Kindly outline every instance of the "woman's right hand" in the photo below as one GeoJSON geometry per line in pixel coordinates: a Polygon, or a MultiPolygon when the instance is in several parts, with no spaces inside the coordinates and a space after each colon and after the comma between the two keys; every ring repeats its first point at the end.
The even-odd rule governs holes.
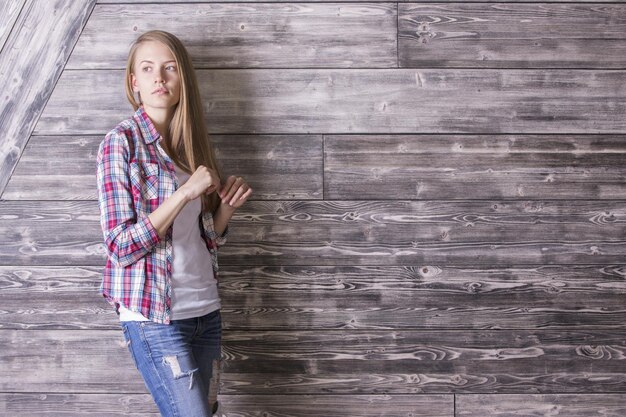
{"type": "Polygon", "coordinates": [[[215,171],[204,166],[201,164],[180,189],[184,190],[188,200],[193,200],[204,194],[210,194],[220,188],[220,179],[215,171]]]}

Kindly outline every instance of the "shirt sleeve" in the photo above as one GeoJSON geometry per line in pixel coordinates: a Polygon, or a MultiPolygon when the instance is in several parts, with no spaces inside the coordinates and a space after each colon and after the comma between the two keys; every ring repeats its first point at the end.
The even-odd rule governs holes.
{"type": "Polygon", "coordinates": [[[228,223],[225,229],[221,235],[218,235],[215,231],[214,226],[214,222],[212,214],[209,210],[201,214],[202,221],[202,225],[205,236],[212,242],[214,242],[214,246],[217,250],[226,243],[229,230],[228,223]]]}
{"type": "Polygon", "coordinates": [[[118,266],[128,266],[145,256],[160,240],[157,232],[147,216],[138,220],[135,212],[131,187],[129,164],[129,152],[128,139],[124,135],[118,132],[110,132],[100,145],[97,157],[97,179],[100,220],[108,256],[112,263],[118,266]]]}

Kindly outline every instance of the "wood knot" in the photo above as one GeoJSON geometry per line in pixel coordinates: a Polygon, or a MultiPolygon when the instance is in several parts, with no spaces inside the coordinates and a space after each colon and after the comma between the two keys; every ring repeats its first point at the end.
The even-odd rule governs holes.
{"type": "Polygon", "coordinates": [[[429,22],[418,22],[418,25],[416,33],[418,42],[422,43],[426,43],[431,42],[429,41],[437,35],[430,27],[429,22]]]}

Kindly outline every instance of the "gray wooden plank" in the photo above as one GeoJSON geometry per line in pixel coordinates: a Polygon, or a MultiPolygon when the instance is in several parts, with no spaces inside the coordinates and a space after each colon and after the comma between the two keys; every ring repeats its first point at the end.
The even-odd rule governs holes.
{"type": "MultiPolygon", "coordinates": [[[[322,195],[322,136],[279,135],[265,136],[212,135],[210,139],[214,144],[216,155],[222,166],[222,174],[225,180],[229,174],[244,176],[254,191],[252,199],[320,199],[322,195]]],[[[32,136],[3,194],[3,200],[97,200],[96,177],[96,159],[98,147],[104,136],[32,136]],[[60,164],[68,169],[59,169],[60,164]]]]}
{"type": "MultiPolygon", "coordinates": [[[[621,264],[626,246],[625,206],[623,201],[491,201],[369,201],[365,202],[351,201],[250,201],[233,215],[229,243],[221,248],[221,265],[396,265],[497,266],[559,264],[621,264]]],[[[0,206],[0,263],[7,265],[70,265],[74,266],[101,265],[106,256],[99,220],[99,210],[95,201],[75,202],[1,201],[0,206]]]]}
{"type": "Polygon", "coordinates": [[[624,329],[623,319],[626,313],[622,301],[626,294],[623,266],[590,267],[544,266],[536,268],[463,269],[429,265],[420,267],[254,267],[244,268],[226,267],[220,281],[220,291],[224,315],[228,328],[244,329],[345,328],[363,329],[446,328],[466,329],[489,328],[609,328],[624,329]]]}
{"type": "MultiPolygon", "coordinates": [[[[251,417],[272,416],[317,417],[321,415],[341,417],[348,415],[369,417],[387,415],[423,417],[454,417],[453,397],[449,395],[424,394],[424,395],[246,395],[219,395],[220,407],[216,415],[220,417],[251,417]]],[[[84,417],[87,413],[90,417],[153,416],[161,416],[149,394],[56,394],[0,393],[0,402],[4,403],[4,409],[0,408],[0,417],[57,417],[61,408],[64,416],[84,417]]]]}
{"type": "Polygon", "coordinates": [[[0,128],[2,144],[0,148],[0,195],[4,190],[9,178],[59,76],[72,48],[79,36],[83,26],[95,4],[95,0],[70,1],[64,0],[55,1],[30,1],[26,4],[5,44],[0,62],[0,89],[2,93],[0,111],[0,128]]]}
{"type": "MultiPolygon", "coordinates": [[[[224,394],[265,394],[269,395],[302,394],[312,395],[329,394],[504,393],[621,393],[626,388],[626,371],[622,363],[626,344],[624,332],[535,330],[527,331],[393,331],[350,331],[225,332],[223,336],[223,369],[220,392],[224,394]]],[[[146,389],[126,349],[121,330],[0,330],[0,344],[3,354],[0,360],[4,377],[0,382],[0,390],[29,393],[145,393],[146,389]]]]}
{"type": "Polygon", "coordinates": [[[324,138],[325,199],[465,199],[469,197],[479,199],[500,198],[603,199],[626,198],[626,136],[613,135],[569,136],[508,135],[504,136],[469,135],[430,135],[408,136],[377,135],[357,136],[329,135],[324,138]]]}
{"type": "Polygon", "coordinates": [[[103,266],[85,267],[40,267],[28,266],[22,267],[0,266],[0,284],[2,300],[0,327],[19,329],[81,329],[118,328],[118,316],[98,291],[102,275],[103,266]]]}
{"type": "Polygon", "coordinates": [[[251,417],[274,416],[312,417],[327,416],[331,417],[360,416],[366,417],[386,415],[414,417],[454,417],[454,400],[452,395],[425,394],[421,395],[332,395],[220,395],[219,399],[221,408],[218,416],[251,417]]]}
{"type": "MultiPolygon", "coordinates": [[[[626,136],[614,135],[524,135],[488,136],[431,135],[409,136],[374,135],[362,136],[331,135],[324,138],[325,199],[406,198],[426,199],[431,198],[495,198],[510,197],[566,199],[579,198],[587,199],[626,198],[626,136]]],[[[320,199],[322,194],[322,142],[319,136],[253,135],[211,135],[218,157],[222,164],[224,176],[231,174],[244,175],[255,191],[252,199],[320,199]]],[[[4,200],[85,200],[97,198],[95,183],[95,159],[101,136],[33,136],[24,150],[3,195],[4,200]],[[59,160],[69,168],[59,170],[59,160]]]]}
{"type": "MultiPolygon", "coordinates": [[[[3,51],[5,43],[8,38],[21,11],[27,0],[6,0],[1,2],[0,3],[0,51],[3,51]]],[[[0,59],[4,55],[0,52],[0,59]]]]}
{"type": "MultiPolygon", "coordinates": [[[[303,267],[247,267],[223,266],[220,277],[220,290],[225,328],[242,330],[343,329],[525,329],[530,328],[625,329],[626,315],[623,300],[626,294],[624,265],[588,266],[542,266],[534,268],[454,268],[443,265],[405,267],[363,267],[359,266],[303,267]]],[[[116,329],[118,317],[97,290],[101,280],[102,267],[0,266],[0,285],[3,300],[0,329],[116,329]]]]}
{"type": "MultiPolygon", "coordinates": [[[[133,3],[141,4],[142,3],[220,3],[224,0],[132,0],[133,3]]],[[[270,3],[292,3],[294,0],[229,0],[229,2],[236,3],[253,3],[257,2],[270,3]]],[[[625,0],[568,0],[569,3],[621,3],[625,0]]],[[[500,1],[497,3],[546,3],[546,0],[505,0],[504,1],[500,1]]],[[[125,4],[129,2],[129,0],[98,0],[97,4],[125,4]]],[[[426,0],[421,3],[458,3],[458,0],[426,0]]],[[[414,3],[416,0],[397,0],[398,3],[414,3]]],[[[336,0],[332,3],[339,3],[352,2],[355,0],[336,0]]],[[[369,3],[388,2],[390,0],[371,0],[367,2],[369,3]]],[[[485,0],[468,0],[467,2],[485,3],[485,0]]]]}
{"type": "MultiPolygon", "coordinates": [[[[132,393],[89,394],[81,393],[46,393],[0,393],[0,417],[58,417],[61,412],[63,416],[72,417],[139,417],[161,417],[157,407],[150,394],[132,393]]],[[[113,385],[114,381],[109,382],[113,385]]]]}
{"type": "MultiPolygon", "coordinates": [[[[613,70],[503,70],[481,69],[259,69],[219,70],[197,71],[210,133],[409,133],[528,133],[613,134],[626,132],[626,119],[617,115],[626,114],[626,72],[613,70]]],[[[128,115],[129,109],[123,90],[123,70],[68,70],[63,73],[35,129],[37,135],[72,134],[104,134],[128,115]]]]}
{"type": "Polygon", "coordinates": [[[398,54],[400,67],[448,67],[515,68],[624,68],[626,64],[626,4],[609,5],[553,3],[535,4],[515,4],[499,3],[477,4],[459,2],[434,4],[399,3],[398,54]]]}
{"type": "Polygon", "coordinates": [[[189,49],[195,68],[262,67],[359,67],[397,68],[397,9],[395,3],[350,3],[338,4],[319,2],[281,4],[263,3],[225,3],[175,4],[149,4],[97,5],[67,64],[67,69],[125,69],[129,46],[140,33],[154,29],[164,30],[176,34],[189,49]]]}
{"type": "Polygon", "coordinates": [[[587,417],[592,416],[615,417],[623,417],[626,413],[626,396],[622,394],[514,394],[496,395],[482,394],[478,395],[470,394],[460,394],[456,396],[456,417],[481,417],[486,416],[495,417],[516,416],[539,417],[543,416],[566,417],[587,417]]]}

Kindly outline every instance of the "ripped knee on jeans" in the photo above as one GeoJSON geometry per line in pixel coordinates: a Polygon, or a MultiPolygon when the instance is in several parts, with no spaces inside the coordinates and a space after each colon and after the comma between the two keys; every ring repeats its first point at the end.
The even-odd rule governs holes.
{"type": "Polygon", "coordinates": [[[198,371],[198,368],[192,369],[188,371],[182,371],[180,364],[176,355],[163,356],[163,364],[168,365],[172,371],[174,378],[177,379],[187,376],[189,376],[190,380],[189,386],[189,390],[191,390],[193,386],[193,378],[194,374],[198,371]]]}

